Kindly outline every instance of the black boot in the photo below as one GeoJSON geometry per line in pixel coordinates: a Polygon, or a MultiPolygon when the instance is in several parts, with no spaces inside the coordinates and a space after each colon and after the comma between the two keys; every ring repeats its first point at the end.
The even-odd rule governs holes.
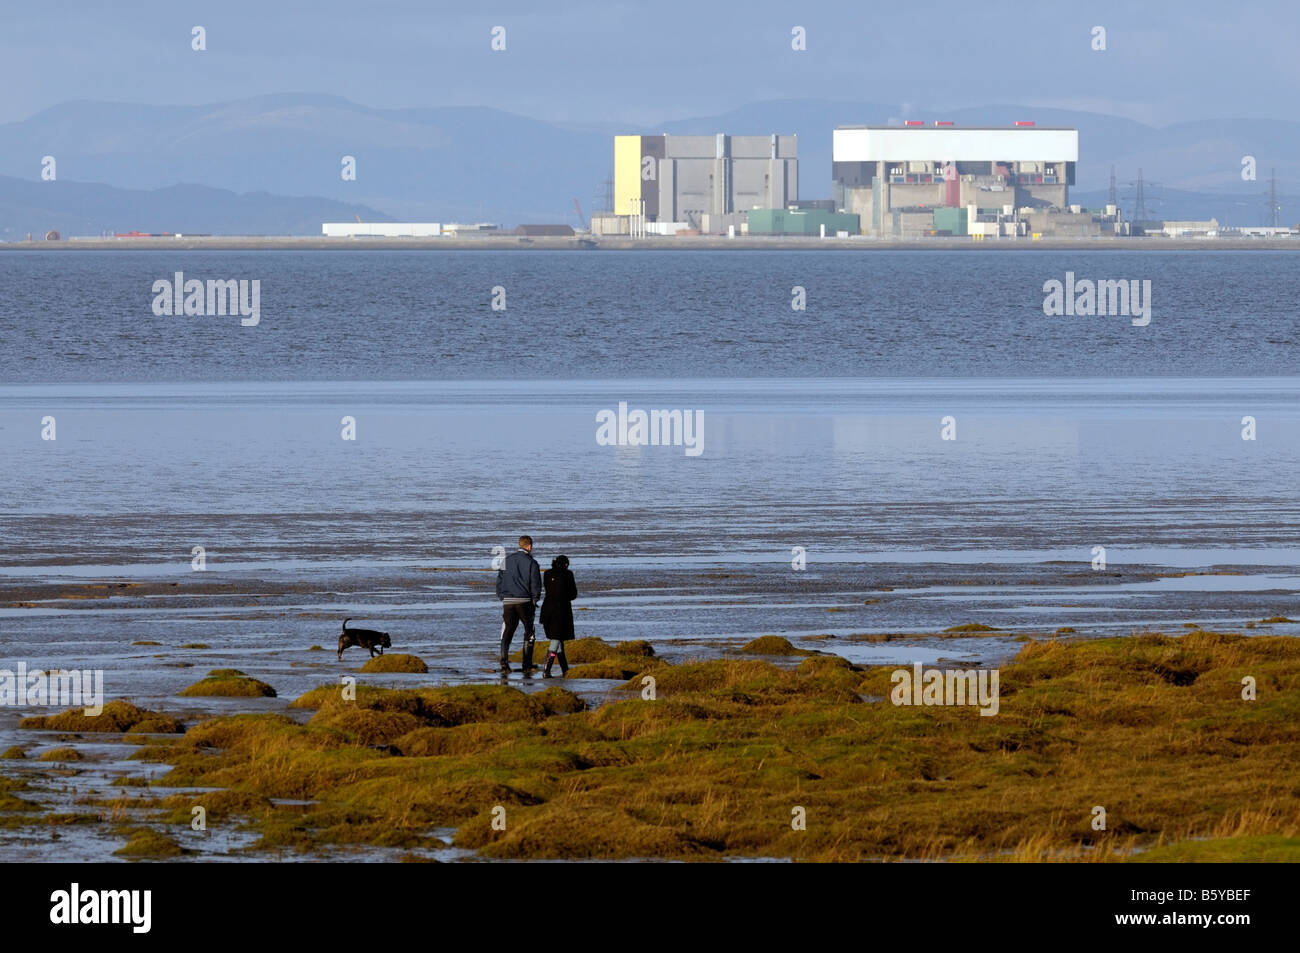
{"type": "Polygon", "coordinates": [[[535,643],[535,639],[525,639],[522,653],[523,663],[522,671],[526,674],[532,673],[534,667],[533,658],[535,643]]]}
{"type": "Polygon", "coordinates": [[[543,673],[543,678],[552,678],[552,666],[557,656],[552,652],[548,652],[548,653],[543,673]]]}
{"type": "Polygon", "coordinates": [[[563,642],[561,642],[559,651],[556,655],[560,664],[562,677],[567,675],[569,668],[563,642]]]}
{"type": "Polygon", "coordinates": [[[507,637],[502,637],[500,644],[499,658],[500,662],[500,671],[509,673],[510,669],[508,657],[509,653],[509,645],[510,641],[507,637]]]}

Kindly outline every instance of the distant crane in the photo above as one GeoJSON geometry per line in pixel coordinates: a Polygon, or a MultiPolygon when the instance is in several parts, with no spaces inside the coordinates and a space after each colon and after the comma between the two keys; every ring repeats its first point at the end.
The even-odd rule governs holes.
{"type": "Polygon", "coordinates": [[[577,197],[575,196],[573,200],[577,215],[580,227],[585,229],[589,227],[586,222],[586,220],[577,197]]]}

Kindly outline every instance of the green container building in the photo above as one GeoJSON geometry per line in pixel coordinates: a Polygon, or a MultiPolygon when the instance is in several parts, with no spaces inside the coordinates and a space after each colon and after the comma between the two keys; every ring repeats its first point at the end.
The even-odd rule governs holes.
{"type": "Polygon", "coordinates": [[[795,235],[818,236],[824,223],[827,236],[833,237],[838,231],[845,231],[852,235],[860,234],[859,216],[855,214],[840,213],[819,209],[796,210],[780,209],[752,209],[747,213],[748,235],[795,235]]]}
{"type": "Polygon", "coordinates": [[[933,229],[938,232],[948,232],[954,235],[966,235],[968,231],[968,214],[966,208],[942,207],[935,209],[933,215],[933,229]]]}

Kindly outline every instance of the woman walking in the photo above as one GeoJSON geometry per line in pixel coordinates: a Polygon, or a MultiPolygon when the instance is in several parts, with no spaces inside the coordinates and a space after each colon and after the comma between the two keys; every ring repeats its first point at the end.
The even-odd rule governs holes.
{"type": "Polygon", "coordinates": [[[569,670],[564,650],[564,642],[574,638],[574,625],[571,602],[578,597],[573,573],[568,569],[569,559],[563,554],[553,559],[551,568],[542,575],[545,597],[539,617],[546,636],[551,639],[543,675],[544,679],[551,677],[552,664],[558,659],[562,676],[569,670]]]}

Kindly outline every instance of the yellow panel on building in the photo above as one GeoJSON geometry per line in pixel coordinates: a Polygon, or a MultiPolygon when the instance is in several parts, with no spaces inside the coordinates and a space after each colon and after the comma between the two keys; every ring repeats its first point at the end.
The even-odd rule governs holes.
{"type": "Polygon", "coordinates": [[[617,216],[631,214],[631,201],[642,199],[641,161],[642,155],[642,137],[638,135],[622,135],[614,137],[614,212],[617,216]]]}

